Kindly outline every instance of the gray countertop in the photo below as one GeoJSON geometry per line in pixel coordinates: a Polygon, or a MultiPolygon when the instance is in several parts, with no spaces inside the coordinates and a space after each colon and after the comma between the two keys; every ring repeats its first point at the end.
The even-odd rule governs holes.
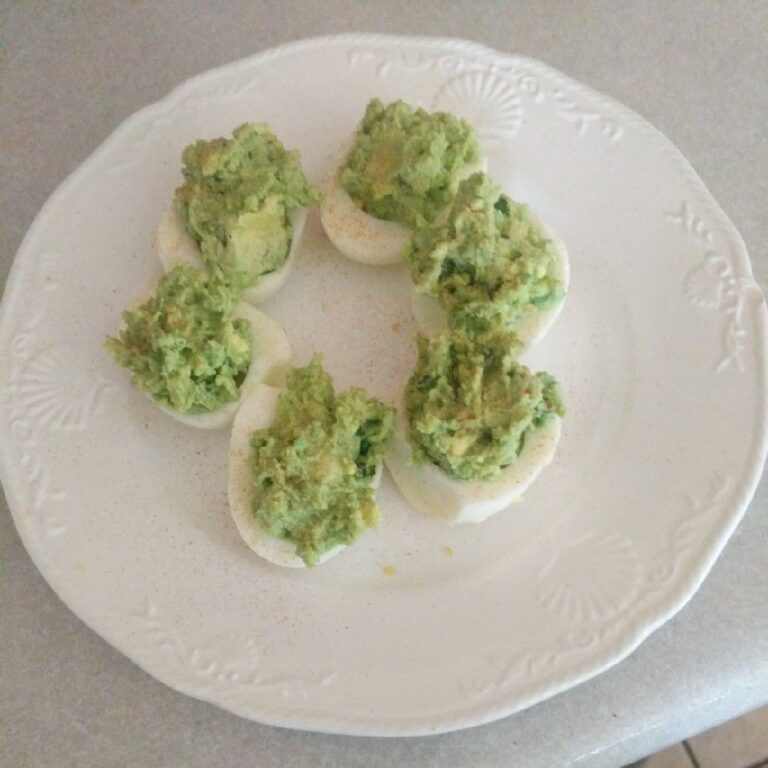
{"type": "MultiPolygon", "coordinates": [[[[768,5],[764,2],[495,2],[423,0],[416,2],[227,2],[83,0],[79,2],[3,2],[0,8],[0,272],[3,282],[24,233],[47,196],[122,120],[193,74],[289,40],[342,31],[370,31],[463,37],[542,60],[626,103],[665,132],[691,161],[746,240],[760,284],[768,288],[768,88],[768,5]]],[[[464,732],[414,739],[349,738],[282,730],[251,723],[174,692],[149,677],[84,626],[52,593],[23,550],[3,498],[0,502],[0,646],[3,650],[0,691],[0,764],[11,767],[212,766],[375,766],[619,766],[768,700],[768,485],[763,481],[744,520],[701,589],[686,608],[616,668],[553,699],[505,720],[464,732]]]]}

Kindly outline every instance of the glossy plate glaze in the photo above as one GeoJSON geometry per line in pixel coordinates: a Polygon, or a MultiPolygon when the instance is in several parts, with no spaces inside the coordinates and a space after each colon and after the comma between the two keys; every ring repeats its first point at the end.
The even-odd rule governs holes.
{"type": "MultiPolygon", "coordinates": [[[[765,306],[740,237],[684,158],[657,130],[623,107],[539,63],[456,40],[346,36],[293,43],[199,76],[126,121],[49,199],[21,246],[5,294],[0,332],[3,373],[0,407],[2,481],[22,540],[51,586],[81,619],[148,672],[176,689],[262,722],[324,731],[384,735],[435,733],[490,721],[540,701],[615,664],[682,606],[696,590],[745,511],[765,457],[765,306]],[[492,173],[513,197],[526,201],[568,244],[572,272],[569,296],[559,320],[527,360],[558,375],[569,407],[556,459],[521,503],[478,526],[447,527],[410,510],[386,473],[380,490],[383,523],[354,546],[316,570],[279,570],[256,557],[242,542],[227,511],[227,431],[205,435],[176,424],[131,387],[103,350],[104,337],[118,327],[120,311],[161,274],[152,239],[179,179],[179,152],[192,139],[227,134],[243,120],[267,120],[288,146],[301,148],[309,176],[319,182],[373,95],[458,112],[476,124],[492,173]]],[[[373,268],[339,257],[321,231],[316,209],[310,213],[298,262],[285,287],[261,308],[285,325],[299,363],[319,349],[341,388],[357,384],[394,403],[414,361],[408,272],[403,265],[373,268]]]]}

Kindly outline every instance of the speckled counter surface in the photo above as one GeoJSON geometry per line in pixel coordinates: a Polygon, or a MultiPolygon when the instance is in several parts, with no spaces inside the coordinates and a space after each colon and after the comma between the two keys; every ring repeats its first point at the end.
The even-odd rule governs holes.
{"type": "MultiPolygon", "coordinates": [[[[540,59],[626,103],[666,133],[690,160],[747,241],[758,281],[768,289],[768,89],[768,5],[764,2],[475,2],[254,2],[203,3],[190,1],[4,2],[0,2],[0,277],[3,282],[24,232],[51,191],[125,118],[193,74],[292,39],[344,31],[370,31],[463,37],[540,59]]],[[[415,739],[348,738],[282,730],[247,722],[174,692],[149,677],[84,626],[52,593],[29,559],[16,534],[4,500],[0,500],[0,731],[0,765],[10,767],[104,768],[123,766],[184,767],[400,766],[406,768],[619,766],[768,700],[768,486],[763,481],[744,520],[698,594],[684,610],[616,668],[560,696],[504,721],[463,732],[415,739]]]]}

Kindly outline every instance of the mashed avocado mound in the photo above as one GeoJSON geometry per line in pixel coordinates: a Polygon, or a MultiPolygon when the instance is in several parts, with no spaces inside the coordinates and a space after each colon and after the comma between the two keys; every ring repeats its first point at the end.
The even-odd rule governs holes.
{"type": "Polygon", "coordinates": [[[495,328],[472,337],[462,330],[447,331],[431,339],[421,336],[417,339],[419,355],[416,367],[407,385],[405,397],[414,461],[417,465],[432,461],[449,475],[460,480],[491,479],[516,460],[524,444],[527,434],[555,415],[563,416],[564,410],[558,385],[553,377],[545,373],[533,374],[513,358],[521,346],[515,334],[495,328]]]}
{"type": "Polygon", "coordinates": [[[253,512],[258,523],[268,534],[295,542],[297,555],[309,566],[316,564],[321,555],[336,546],[351,544],[367,528],[376,524],[379,515],[371,483],[383,460],[386,445],[393,431],[394,411],[356,387],[336,396],[331,377],[323,370],[319,356],[315,356],[308,366],[293,370],[289,375],[286,387],[279,397],[275,421],[270,428],[254,432],[251,440],[253,475],[257,490],[253,512]]]}
{"type": "Polygon", "coordinates": [[[214,271],[220,271],[226,280],[242,288],[257,284],[259,276],[279,269],[287,259],[292,237],[292,218],[297,210],[319,200],[320,191],[309,184],[302,170],[298,151],[287,151],[266,124],[245,124],[235,129],[232,139],[219,138],[208,141],[200,140],[186,147],[182,155],[184,184],[176,190],[175,203],[187,230],[198,243],[205,263],[214,271]]]}
{"type": "Polygon", "coordinates": [[[447,113],[440,112],[431,114],[398,101],[385,106],[377,98],[369,103],[356,135],[355,143],[340,171],[340,181],[350,196],[365,212],[382,219],[396,221],[411,227],[422,225],[433,220],[450,202],[456,187],[459,171],[468,163],[479,160],[479,149],[474,132],[468,123],[447,113]]]}
{"type": "Polygon", "coordinates": [[[460,184],[446,221],[416,230],[405,256],[411,267],[413,280],[419,291],[436,297],[448,315],[449,325],[476,332],[498,326],[514,331],[515,324],[529,314],[558,302],[563,297],[563,287],[556,275],[558,265],[555,247],[533,220],[526,206],[515,202],[502,193],[487,174],[475,173],[460,184]]]}
{"type": "Polygon", "coordinates": [[[109,337],[105,345],[116,361],[131,372],[133,385],[151,395],[157,401],[185,414],[215,411],[226,403],[237,399],[239,386],[245,377],[251,361],[251,336],[248,321],[232,316],[237,300],[235,293],[216,276],[209,276],[190,266],[178,266],[161,278],[154,294],[138,308],[123,312],[124,327],[115,338],[109,337]]]}

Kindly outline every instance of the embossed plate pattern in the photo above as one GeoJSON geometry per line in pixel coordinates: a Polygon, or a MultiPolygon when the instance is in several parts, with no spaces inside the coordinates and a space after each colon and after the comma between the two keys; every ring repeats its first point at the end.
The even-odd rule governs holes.
{"type": "MultiPolygon", "coordinates": [[[[50,198],[22,244],[1,307],[0,354],[5,362],[0,405],[2,478],[16,524],[33,559],[56,592],[87,624],[155,677],[175,688],[259,721],[318,730],[381,735],[430,733],[473,725],[509,714],[586,679],[621,659],[684,604],[703,579],[751,499],[765,456],[765,306],[740,237],[683,157],[656,130],[624,108],[537,62],[460,41],[347,36],[295,43],[199,76],[128,120],[50,198]],[[272,568],[245,549],[227,513],[225,468],[228,435],[190,431],[159,413],[107,359],[102,339],[117,326],[120,310],[158,278],[152,235],[179,179],[179,151],[195,137],[222,135],[244,120],[268,120],[287,145],[301,148],[309,175],[319,180],[373,95],[457,111],[476,123],[492,172],[512,195],[528,202],[568,243],[572,269],[571,291],[559,322],[528,360],[561,378],[569,409],[558,457],[523,503],[479,526],[448,528],[414,514],[386,476],[381,489],[382,524],[357,545],[314,572],[272,568]]],[[[320,349],[341,387],[357,384],[394,401],[414,361],[407,270],[356,265],[337,255],[321,233],[316,213],[311,214],[296,273],[265,309],[285,325],[300,363],[320,349]]]]}

